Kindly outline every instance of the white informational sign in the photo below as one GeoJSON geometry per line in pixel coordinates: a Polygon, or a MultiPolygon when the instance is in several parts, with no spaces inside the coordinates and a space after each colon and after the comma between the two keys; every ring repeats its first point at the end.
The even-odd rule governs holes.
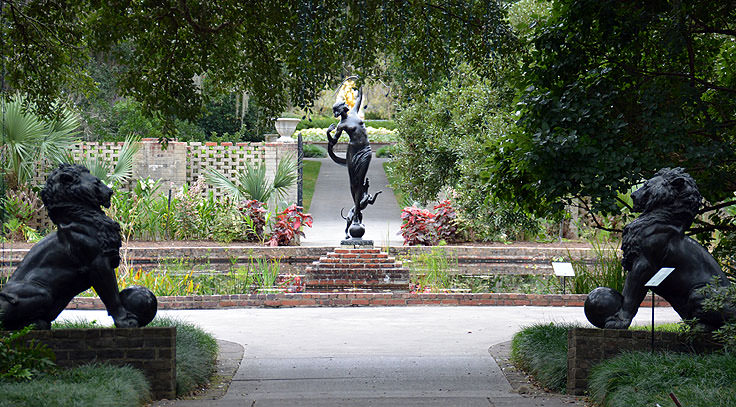
{"type": "Polygon", "coordinates": [[[676,269],[669,267],[662,267],[644,286],[652,288],[657,287],[676,269]]]}
{"type": "Polygon", "coordinates": [[[553,271],[556,276],[563,277],[574,277],[575,273],[571,263],[567,262],[563,263],[564,262],[552,262],[553,271]]]}

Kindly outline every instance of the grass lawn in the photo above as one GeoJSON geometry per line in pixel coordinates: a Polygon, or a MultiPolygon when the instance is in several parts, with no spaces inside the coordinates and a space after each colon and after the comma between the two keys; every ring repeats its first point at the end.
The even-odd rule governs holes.
{"type": "Polygon", "coordinates": [[[602,406],[613,407],[650,406],[674,406],[669,396],[670,391],[677,397],[682,405],[687,407],[736,406],[736,353],[717,353],[706,355],[699,355],[668,353],[628,352],[601,363],[593,368],[589,381],[589,392],[593,399],[602,406]]]}
{"type": "Polygon", "coordinates": [[[303,164],[303,203],[304,211],[308,213],[314,193],[316,183],[321,165],[320,161],[304,159],[303,164]]]}

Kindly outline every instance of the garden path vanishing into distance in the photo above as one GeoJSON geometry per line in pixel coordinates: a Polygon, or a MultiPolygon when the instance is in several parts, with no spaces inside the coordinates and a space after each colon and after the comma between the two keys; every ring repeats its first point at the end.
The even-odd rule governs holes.
{"type": "MultiPolygon", "coordinates": [[[[155,402],[154,407],[192,407],[197,406],[232,407],[266,407],[289,406],[312,407],[446,407],[450,406],[485,407],[583,407],[583,403],[571,397],[521,394],[515,392],[489,351],[491,346],[509,341],[521,328],[534,323],[575,322],[588,325],[582,307],[428,306],[419,307],[259,308],[204,310],[162,310],[159,314],[196,324],[219,339],[240,344],[244,349],[243,358],[226,393],[218,400],[180,400],[155,402]]],[[[81,311],[65,310],[59,318],[96,320],[103,325],[111,325],[112,321],[105,311],[81,311]]],[[[678,315],[670,308],[656,308],[656,323],[680,321],[678,315]]],[[[634,324],[648,325],[651,317],[650,310],[642,307],[635,319],[634,324]]]]}
{"type": "MultiPolygon", "coordinates": [[[[300,243],[305,246],[339,246],[341,241],[345,236],[346,221],[341,217],[340,211],[343,207],[346,215],[352,206],[348,173],[346,167],[337,164],[329,158],[317,159],[322,162],[309,212],[313,217],[313,226],[305,229],[305,236],[300,243]]],[[[382,190],[374,205],[369,205],[364,211],[363,222],[366,228],[364,239],[372,239],[376,247],[399,246],[403,244],[403,240],[399,234],[401,223],[401,210],[392,189],[388,186],[388,182],[383,165],[388,159],[373,156],[367,176],[370,181],[369,193],[373,194],[378,191],[382,190]]]]}

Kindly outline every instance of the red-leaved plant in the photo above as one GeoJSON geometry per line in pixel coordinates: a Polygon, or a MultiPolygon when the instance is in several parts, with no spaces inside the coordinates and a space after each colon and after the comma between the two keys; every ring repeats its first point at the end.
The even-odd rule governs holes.
{"type": "Polygon", "coordinates": [[[404,245],[423,245],[428,246],[435,245],[442,240],[448,242],[456,240],[458,231],[456,220],[457,215],[449,200],[444,200],[434,207],[436,213],[413,206],[404,208],[401,215],[401,218],[403,222],[400,233],[404,239],[404,245]]]}
{"type": "Polygon", "coordinates": [[[273,232],[271,238],[268,243],[269,246],[286,246],[291,244],[297,236],[306,236],[301,229],[302,225],[311,227],[313,219],[311,215],[300,212],[303,208],[293,204],[277,215],[277,220],[273,228],[273,232]]]}
{"type": "Polygon", "coordinates": [[[458,230],[457,223],[457,215],[449,200],[445,200],[434,206],[435,214],[434,222],[438,239],[443,240],[447,242],[451,242],[457,239],[458,230]]]}
{"type": "Polygon", "coordinates": [[[266,223],[266,214],[269,212],[265,208],[265,204],[256,200],[244,200],[239,207],[240,212],[244,215],[247,216],[246,223],[248,229],[247,236],[249,240],[258,241],[264,241],[264,230],[266,223]]]}
{"type": "Polygon", "coordinates": [[[435,214],[427,210],[413,206],[402,209],[401,218],[403,222],[400,233],[404,240],[404,245],[434,245],[437,241],[437,234],[433,223],[435,214]]]}

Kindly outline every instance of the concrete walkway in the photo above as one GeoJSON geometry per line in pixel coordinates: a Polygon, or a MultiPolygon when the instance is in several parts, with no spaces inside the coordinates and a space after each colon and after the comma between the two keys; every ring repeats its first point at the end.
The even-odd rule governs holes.
{"type": "MultiPolygon", "coordinates": [[[[218,400],[188,400],[160,402],[155,405],[180,407],[193,406],[325,406],[419,406],[423,407],[468,406],[583,406],[582,402],[562,397],[537,397],[515,393],[489,352],[489,346],[508,341],[521,327],[537,322],[586,322],[581,307],[378,307],[374,308],[332,308],[240,309],[165,311],[160,314],[194,322],[220,339],[241,344],[245,350],[244,358],[224,396],[218,400]]],[[[104,325],[113,323],[104,311],[63,311],[61,319],[95,319],[104,325]]],[[[656,309],[656,322],[670,322],[680,320],[671,308],[656,309]]],[[[634,322],[645,326],[651,316],[643,308],[634,322]]]]}
{"type": "MultiPolygon", "coordinates": [[[[353,205],[350,193],[349,179],[346,167],[338,165],[328,158],[319,159],[322,163],[313,198],[309,211],[314,219],[312,228],[305,228],[305,236],[302,240],[302,246],[339,246],[341,241],[345,236],[346,221],[339,215],[342,207],[345,215],[353,205]]],[[[364,212],[364,223],[366,227],[366,233],[364,238],[374,240],[375,247],[400,246],[404,240],[397,234],[400,230],[401,223],[400,216],[401,212],[392,189],[388,185],[388,181],[382,165],[387,159],[374,157],[371,162],[367,176],[370,181],[369,193],[373,194],[380,190],[384,190],[373,205],[369,205],[364,212]]]]}

